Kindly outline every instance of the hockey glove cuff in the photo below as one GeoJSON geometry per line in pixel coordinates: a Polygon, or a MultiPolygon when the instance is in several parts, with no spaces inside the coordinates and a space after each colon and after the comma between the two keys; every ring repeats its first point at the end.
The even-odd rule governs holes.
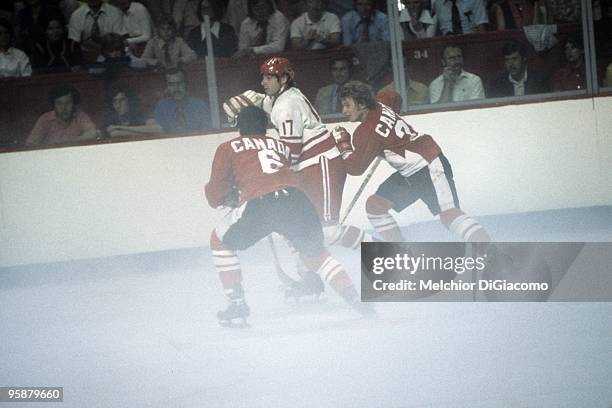
{"type": "Polygon", "coordinates": [[[332,137],[333,135],[337,147],[343,159],[346,159],[354,150],[354,146],[352,145],[351,136],[345,128],[340,126],[336,126],[332,132],[332,137]]]}

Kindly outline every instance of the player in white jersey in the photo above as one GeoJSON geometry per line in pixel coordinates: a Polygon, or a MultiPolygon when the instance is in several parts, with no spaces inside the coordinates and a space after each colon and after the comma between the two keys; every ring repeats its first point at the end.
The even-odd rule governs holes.
{"type": "Polygon", "coordinates": [[[363,230],[353,226],[343,226],[339,224],[342,196],[346,175],[344,164],[332,135],[321,121],[320,117],[306,96],[295,86],[293,70],[287,58],[273,57],[265,61],[260,68],[265,96],[249,91],[232,98],[224,104],[224,109],[230,118],[237,116],[241,107],[260,104],[268,114],[282,141],[289,146],[291,153],[291,166],[298,176],[302,188],[308,195],[318,212],[323,224],[326,245],[340,245],[351,248],[359,248],[359,242],[372,240],[363,230]]]}

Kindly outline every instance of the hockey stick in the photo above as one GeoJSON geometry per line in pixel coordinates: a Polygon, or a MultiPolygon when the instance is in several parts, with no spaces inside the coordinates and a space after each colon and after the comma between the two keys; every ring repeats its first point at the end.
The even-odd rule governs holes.
{"type": "Polygon", "coordinates": [[[360,188],[358,190],[350,203],[347,207],[346,211],[344,215],[341,219],[340,224],[343,225],[348,217],[358,199],[359,199],[363,191],[372,177],[374,173],[381,161],[381,157],[379,155],[375,160],[369,171],[361,184],[360,188]]]}
{"type": "Polygon", "coordinates": [[[278,256],[275,243],[272,235],[268,235],[268,241],[270,248],[272,252],[275,269],[277,275],[282,284],[288,287],[291,287],[298,283],[298,282],[285,273],[281,266],[278,256]]]}

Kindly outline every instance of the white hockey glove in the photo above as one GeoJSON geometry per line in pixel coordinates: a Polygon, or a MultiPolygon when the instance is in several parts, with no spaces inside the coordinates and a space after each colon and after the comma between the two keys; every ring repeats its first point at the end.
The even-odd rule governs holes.
{"type": "Polygon", "coordinates": [[[336,126],[332,132],[332,135],[336,143],[336,145],[343,159],[346,159],[354,150],[354,146],[352,145],[351,136],[345,128],[340,126],[336,126]]]}
{"type": "Polygon", "coordinates": [[[238,95],[232,97],[223,103],[223,109],[230,125],[232,126],[236,126],[238,115],[243,107],[252,106],[262,107],[262,102],[265,97],[265,94],[261,94],[251,90],[248,90],[238,95]]]}

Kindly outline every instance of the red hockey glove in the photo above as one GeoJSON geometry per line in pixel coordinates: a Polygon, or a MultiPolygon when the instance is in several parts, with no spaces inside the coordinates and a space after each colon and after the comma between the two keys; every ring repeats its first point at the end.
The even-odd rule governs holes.
{"type": "Polygon", "coordinates": [[[354,150],[351,140],[351,136],[345,128],[340,126],[336,126],[332,132],[332,136],[334,137],[337,147],[340,152],[343,159],[347,158],[354,150]]]}

